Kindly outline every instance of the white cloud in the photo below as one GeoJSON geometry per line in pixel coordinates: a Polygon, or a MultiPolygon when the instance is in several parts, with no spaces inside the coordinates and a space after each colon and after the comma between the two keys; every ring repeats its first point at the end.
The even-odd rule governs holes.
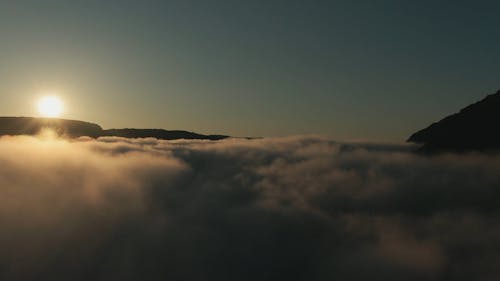
{"type": "Polygon", "coordinates": [[[25,137],[5,137],[0,139],[0,280],[324,280],[398,279],[413,280],[483,280],[500,277],[500,272],[495,265],[499,261],[500,227],[496,222],[499,216],[500,157],[476,154],[423,157],[411,153],[412,146],[391,144],[336,143],[320,137],[297,137],[253,140],[231,139],[215,142],[207,141],[106,138],[95,140],[84,138],[74,141],[25,137]]]}

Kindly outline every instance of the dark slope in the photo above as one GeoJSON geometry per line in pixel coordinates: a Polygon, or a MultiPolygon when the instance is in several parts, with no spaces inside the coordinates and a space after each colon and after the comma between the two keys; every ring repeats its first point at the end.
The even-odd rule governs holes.
{"type": "Polygon", "coordinates": [[[81,121],[49,118],[18,117],[0,117],[0,135],[36,135],[44,128],[49,128],[55,131],[59,135],[70,137],[78,137],[82,136],[97,137],[101,136],[102,132],[102,128],[96,124],[81,121]]]}
{"type": "Polygon", "coordinates": [[[499,128],[500,116],[500,90],[493,94],[489,95],[480,101],[464,108],[459,112],[449,116],[436,123],[434,123],[428,127],[413,134],[407,141],[422,144],[421,151],[461,151],[476,150],[480,151],[500,149],[500,132],[499,128]]]}
{"type": "Polygon", "coordinates": [[[35,135],[45,128],[50,128],[59,135],[72,138],[86,136],[95,138],[103,136],[114,136],[130,138],[144,138],[149,137],[166,140],[185,139],[216,140],[227,138],[229,136],[217,135],[204,135],[186,131],[176,130],[171,131],[160,129],[117,129],[103,130],[100,125],[81,121],[50,118],[16,117],[0,117],[0,135],[35,135]]]}
{"type": "Polygon", "coordinates": [[[146,138],[151,137],[159,139],[167,140],[186,139],[214,140],[219,140],[227,138],[229,136],[217,135],[204,135],[191,132],[188,131],[176,130],[150,129],[111,129],[103,131],[103,136],[115,136],[129,138],[146,138]]]}

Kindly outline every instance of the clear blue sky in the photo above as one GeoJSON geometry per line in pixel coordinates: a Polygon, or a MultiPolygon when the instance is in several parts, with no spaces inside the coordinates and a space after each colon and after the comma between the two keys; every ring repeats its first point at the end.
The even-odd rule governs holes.
{"type": "Polygon", "coordinates": [[[0,1],[0,115],[36,115],[33,104],[45,91],[55,91],[63,98],[67,108],[63,117],[96,122],[106,128],[125,127],[183,129],[206,133],[221,133],[239,136],[275,136],[316,133],[324,134],[337,139],[404,140],[410,133],[500,88],[500,1],[166,1],[33,1],[0,1]]]}

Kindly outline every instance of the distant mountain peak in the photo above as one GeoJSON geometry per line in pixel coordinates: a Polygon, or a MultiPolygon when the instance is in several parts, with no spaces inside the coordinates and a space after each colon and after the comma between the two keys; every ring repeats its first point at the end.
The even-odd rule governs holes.
{"type": "Polygon", "coordinates": [[[500,131],[498,125],[500,121],[500,90],[495,93],[487,96],[482,100],[472,104],[462,109],[456,113],[448,116],[424,129],[417,132],[410,136],[408,142],[423,144],[421,151],[464,151],[475,150],[479,151],[492,150],[500,150],[500,131]]]}

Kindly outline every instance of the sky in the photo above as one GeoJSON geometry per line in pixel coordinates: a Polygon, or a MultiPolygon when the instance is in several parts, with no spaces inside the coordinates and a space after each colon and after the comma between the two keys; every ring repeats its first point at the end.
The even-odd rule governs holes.
{"type": "Polygon", "coordinates": [[[65,103],[64,118],[97,122],[105,128],[128,127],[178,129],[238,136],[280,136],[306,134],[319,134],[342,140],[374,140],[403,141],[413,132],[499,89],[500,38],[498,17],[500,1],[167,1],[33,1],[0,1],[0,116],[36,116],[35,101],[47,93],[56,93],[65,103]]]}

